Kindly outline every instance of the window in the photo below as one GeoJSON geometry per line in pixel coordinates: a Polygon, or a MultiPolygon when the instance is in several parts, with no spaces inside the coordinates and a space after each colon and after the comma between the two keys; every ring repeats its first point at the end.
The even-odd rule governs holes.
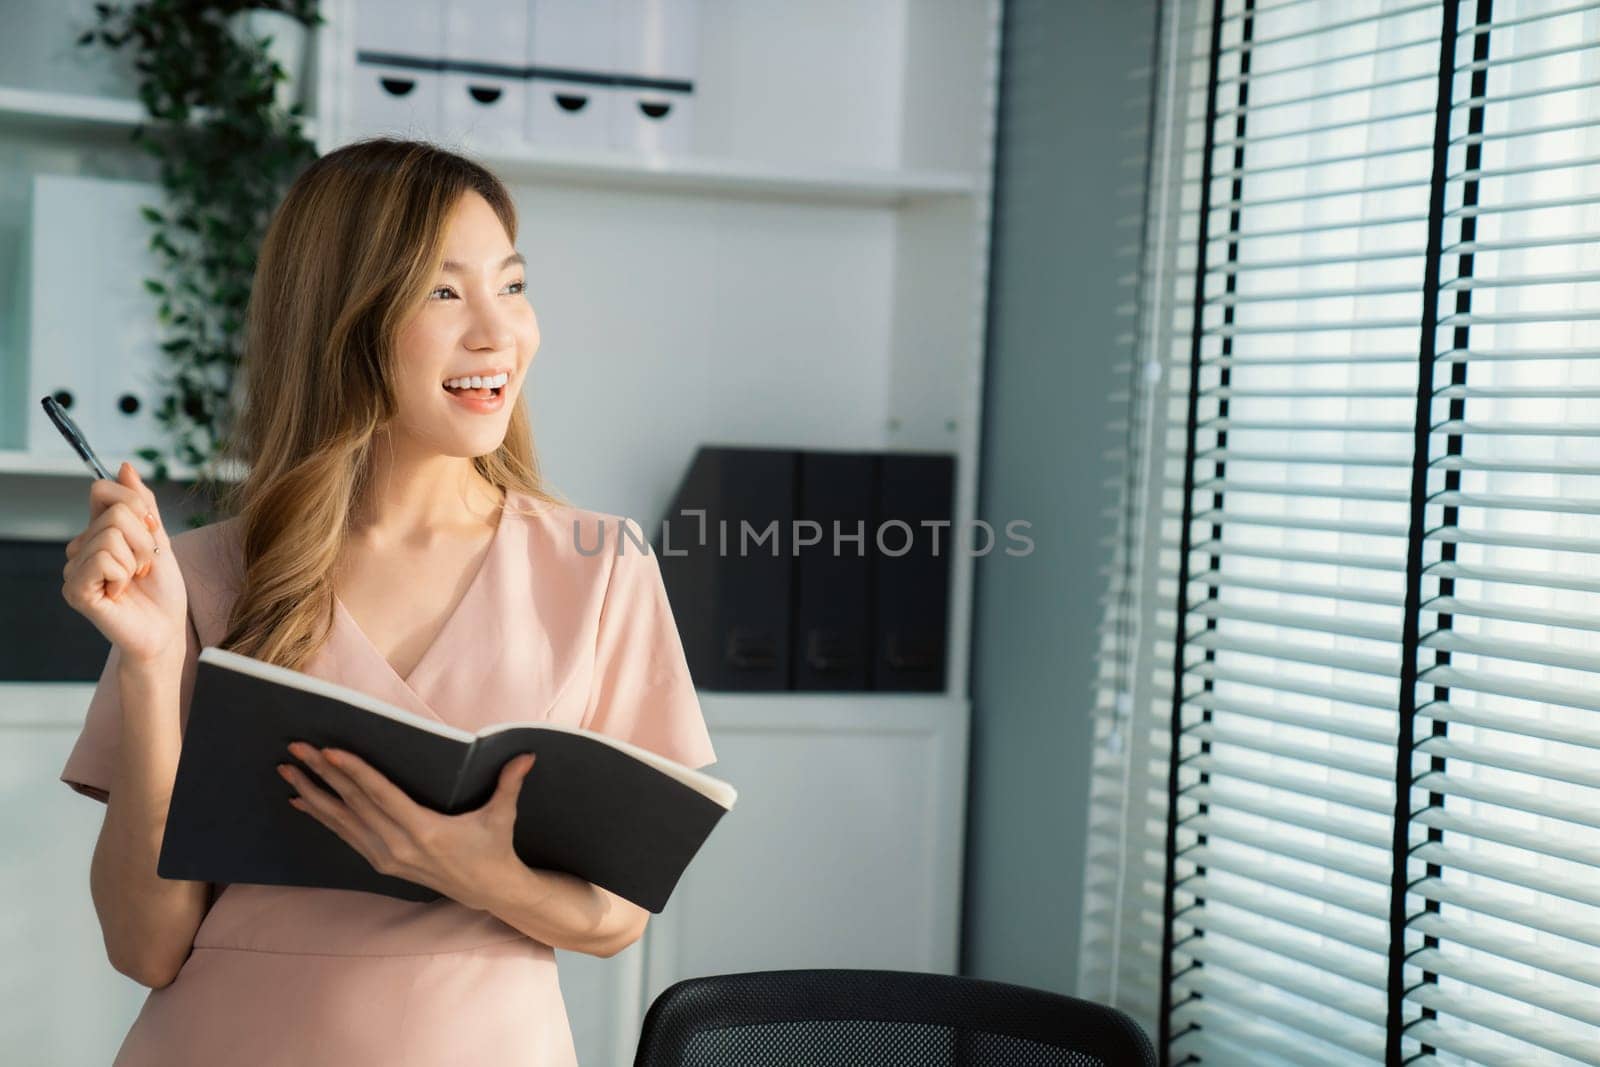
{"type": "Polygon", "coordinates": [[[1129,364],[1127,478],[1102,641],[1080,993],[1126,1007],[1168,1042],[1170,1062],[1594,1063],[1600,1055],[1600,648],[1600,264],[1600,4],[1592,1],[1226,0],[1166,5],[1160,26],[1146,215],[1129,364]]]}

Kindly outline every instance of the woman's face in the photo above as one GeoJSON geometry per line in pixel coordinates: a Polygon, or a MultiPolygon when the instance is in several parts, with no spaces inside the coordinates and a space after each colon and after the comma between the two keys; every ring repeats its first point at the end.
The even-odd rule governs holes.
{"type": "Polygon", "coordinates": [[[496,214],[481,195],[469,191],[459,200],[448,219],[441,265],[436,269],[431,288],[397,337],[398,415],[394,429],[424,450],[450,456],[474,457],[491,453],[502,443],[527,370],[540,343],[539,325],[526,293],[525,270],[496,214]],[[502,375],[505,379],[492,398],[486,389],[447,391],[444,383],[462,377],[502,375]]]}

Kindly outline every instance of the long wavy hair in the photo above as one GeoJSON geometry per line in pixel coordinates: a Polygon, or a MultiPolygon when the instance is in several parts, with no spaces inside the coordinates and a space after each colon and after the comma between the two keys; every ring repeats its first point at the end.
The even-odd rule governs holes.
{"type": "MultiPolygon", "coordinates": [[[[477,192],[490,204],[514,245],[519,227],[513,201],[501,180],[475,162],[427,142],[381,137],[350,143],[315,160],[298,175],[267,226],[254,275],[232,420],[224,429],[223,456],[246,464],[248,474],[223,493],[221,509],[234,518],[239,588],[220,647],[297,670],[321,647],[334,620],[335,602],[331,576],[350,528],[353,505],[370,490],[375,437],[395,416],[395,339],[426,293],[441,258],[447,217],[463,193],[477,192]]],[[[543,485],[525,404],[517,403],[501,447],[472,461],[478,473],[504,491],[519,490],[550,505],[567,503],[543,485]]]]}

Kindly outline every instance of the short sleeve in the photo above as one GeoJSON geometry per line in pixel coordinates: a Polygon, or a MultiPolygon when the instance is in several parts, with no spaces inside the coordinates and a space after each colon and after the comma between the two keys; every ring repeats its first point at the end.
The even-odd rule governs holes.
{"type": "MultiPolygon", "coordinates": [[[[120,746],[122,722],[122,708],[118,674],[121,658],[120,647],[112,645],[88,706],[83,727],[59,776],[61,780],[82,794],[103,802],[108,801],[111,775],[120,746]]],[[[189,613],[186,627],[187,645],[180,684],[180,726],[185,723],[197,669],[200,646],[192,614],[189,613]]]]}
{"type": "Polygon", "coordinates": [[[605,542],[611,564],[598,624],[593,683],[582,727],[633,743],[696,770],[716,761],[716,757],[692,680],[656,556],[630,519],[631,536],[619,533],[616,544],[605,542]]]}

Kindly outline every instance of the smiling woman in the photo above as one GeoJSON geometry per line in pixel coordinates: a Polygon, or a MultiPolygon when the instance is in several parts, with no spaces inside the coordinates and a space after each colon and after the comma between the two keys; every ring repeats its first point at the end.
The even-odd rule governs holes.
{"type": "Polygon", "coordinates": [[[153,990],[118,1054],[116,1065],[462,1063],[569,1067],[576,1061],[553,949],[612,956],[642,935],[647,912],[581,878],[525,866],[511,847],[516,797],[532,761],[509,760],[494,798],[477,810],[449,816],[414,803],[375,768],[383,753],[329,753],[284,739],[282,795],[376,867],[441,891],[430,904],[353,891],[265,885],[213,885],[157,878],[155,866],[201,648],[214,645],[355,688],[422,715],[473,731],[494,723],[535,719],[611,734],[695,768],[715,760],[655,559],[636,524],[566,504],[542,487],[521,392],[540,340],[508,193],[495,177],[468,160],[423,143],[380,139],[352,144],[318,160],[293,185],[270,225],[258,262],[246,340],[244,404],[232,447],[251,472],[228,502],[231,518],[166,539],[153,500],[131,469],[91,490],[91,529],[74,543],[65,592],[113,644],[61,780],[108,805],[90,877],[110,960],[153,990]],[[151,529],[137,537],[125,523],[149,508],[151,529]],[[113,554],[95,548],[130,529],[113,554]]]}

